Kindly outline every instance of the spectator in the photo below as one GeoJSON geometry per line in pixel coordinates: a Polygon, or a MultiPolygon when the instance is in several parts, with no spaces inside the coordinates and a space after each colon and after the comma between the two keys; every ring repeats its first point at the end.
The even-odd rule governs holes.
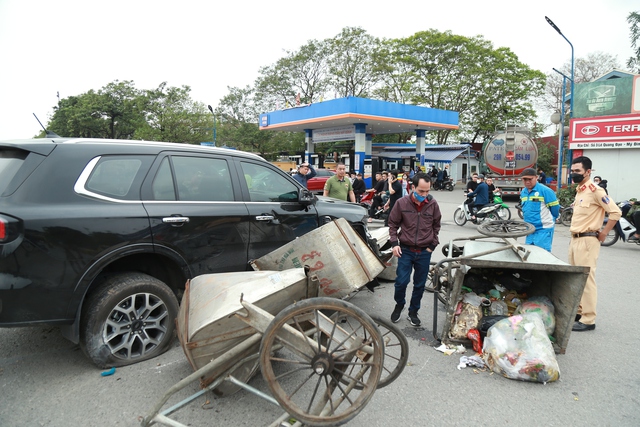
{"type": "Polygon", "coordinates": [[[542,168],[538,168],[538,171],[537,182],[542,184],[546,185],[546,175],[543,170],[542,168]]]}
{"type": "Polygon", "coordinates": [[[471,180],[467,183],[466,190],[467,193],[471,193],[471,192],[475,191],[478,185],[478,174],[474,172],[472,175],[471,180]]]}
{"type": "Polygon", "coordinates": [[[336,198],[336,199],[350,201],[355,203],[355,196],[351,182],[346,176],[346,164],[339,162],[336,167],[336,175],[331,176],[325,183],[323,196],[327,197],[336,198]]]}
{"type": "Polygon", "coordinates": [[[302,163],[298,168],[297,172],[293,174],[293,178],[306,188],[307,188],[307,181],[312,178],[316,176],[317,174],[316,170],[308,163],[302,163]]]}
{"type": "Polygon", "coordinates": [[[359,174],[356,174],[355,178],[352,184],[355,197],[356,197],[356,202],[359,202],[362,196],[366,190],[366,185],[363,179],[363,177],[361,173],[357,173],[359,174]]]}
{"type": "Polygon", "coordinates": [[[602,180],[600,176],[595,176],[593,180],[594,183],[605,190],[605,193],[608,195],[607,185],[608,181],[606,180],[602,180]]]}

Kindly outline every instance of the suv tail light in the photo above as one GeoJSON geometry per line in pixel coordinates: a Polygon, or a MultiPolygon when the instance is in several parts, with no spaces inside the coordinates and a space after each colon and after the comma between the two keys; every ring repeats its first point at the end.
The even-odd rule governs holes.
{"type": "Polygon", "coordinates": [[[6,238],[7,237],[6,230],[7,229],[6,222],[4,219],[0,218],[0,241],[4,241],[6,238]]]}

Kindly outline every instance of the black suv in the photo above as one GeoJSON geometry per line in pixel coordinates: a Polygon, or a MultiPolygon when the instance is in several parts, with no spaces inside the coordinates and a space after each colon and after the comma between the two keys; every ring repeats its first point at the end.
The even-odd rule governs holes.
{"type": "Polygon", "coordinates": [[[357,232],[366,238],[366,211],[358,205],[314,196],[285,173],[256,155],[227,149],[181,144],[132,141],[50,138],[16,141],[0,141],[0,326],[24,326],[44,323],[61,325],[64,336],[81,346],[86,355],[99,367],[122,366],[151,358],[165,351],[173,341],[178,302],[187,280],[201,274],[249,270],[248,261],[259,257],[335,218],[346,218],[357,232]]]}

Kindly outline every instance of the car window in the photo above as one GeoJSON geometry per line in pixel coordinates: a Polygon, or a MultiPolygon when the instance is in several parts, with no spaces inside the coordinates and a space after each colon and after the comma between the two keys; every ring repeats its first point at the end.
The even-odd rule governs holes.
{"type": "Polygon", "coordinates": [[[153,196],[154,200],[158,200],[175,201],[176,199],[175,188],[168,157],[165,157],[162,161],[161,165],[153,181],[152,186],[153,196]]]}
{"type": "Polygon", "coordinates": [[[333,175],[334,175],[334,173],[328,170],[317,170],[317,176],[320,177],[329,177],[333,175]]]}
{"type": "Polygon", "coordinates": [[[22,165],[25,158],[28,152],[20,150],[6,149],[2,149],[0,152],[0,194],[2,194],[22,165]]]}
{"type": "Polygon", "coordinates": [[[178,191],[178,199],[182,201],[234,201],[234,196],[231,177],[227,161],[223,159],[202,157],[178,156],[172,156],[172,159],[178,191]]]}
{"type": "Polygon", "coordinates": [[[298,187],[275,170],[258,164],[246,162],[242,162],[242,170],[246,181],[250,196],[250,200],[254,202],[286,202],[297,201],[298,197],[298,187]]]}
{"type": "Polygon", "coordinates": [[[85,186],[88,190],[105,195],[122,198],[129,194],[134,180],[139,172],[143,162],[138,158],[114,156],[105,156],[99,161],[89,177],[85,186]]]}

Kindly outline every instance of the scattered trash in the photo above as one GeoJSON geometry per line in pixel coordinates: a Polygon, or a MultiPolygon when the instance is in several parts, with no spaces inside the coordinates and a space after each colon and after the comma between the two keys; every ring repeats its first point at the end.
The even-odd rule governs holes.
{"type": "Polygon", "coordinates": [[[436,350],[441,352],[448,356],[449,355],[456,353],[463,354],[467,351],[464,345],[453,345],[449,344],[449,345],[443,343],[438,347],[434,347],[436,350]]]}
{"type": "MultiPolygon", "coordinates": [[[[472,366],[483,369],[487,367],[483,359],[479,356],[461,356],[459,365],[457,367],[458,370],[464,369],[468,366],[472,366]]],[[[476,372],[476,370],[473,371],[476,372]]]]}
{"type": "Polygon", "coordinates": [[[114,367],[112,367],[112,368],[106,371],[101,372],[101,376],[105,377],[108,376],[112,375],[116,372],[116,368],[114,367]]]}

